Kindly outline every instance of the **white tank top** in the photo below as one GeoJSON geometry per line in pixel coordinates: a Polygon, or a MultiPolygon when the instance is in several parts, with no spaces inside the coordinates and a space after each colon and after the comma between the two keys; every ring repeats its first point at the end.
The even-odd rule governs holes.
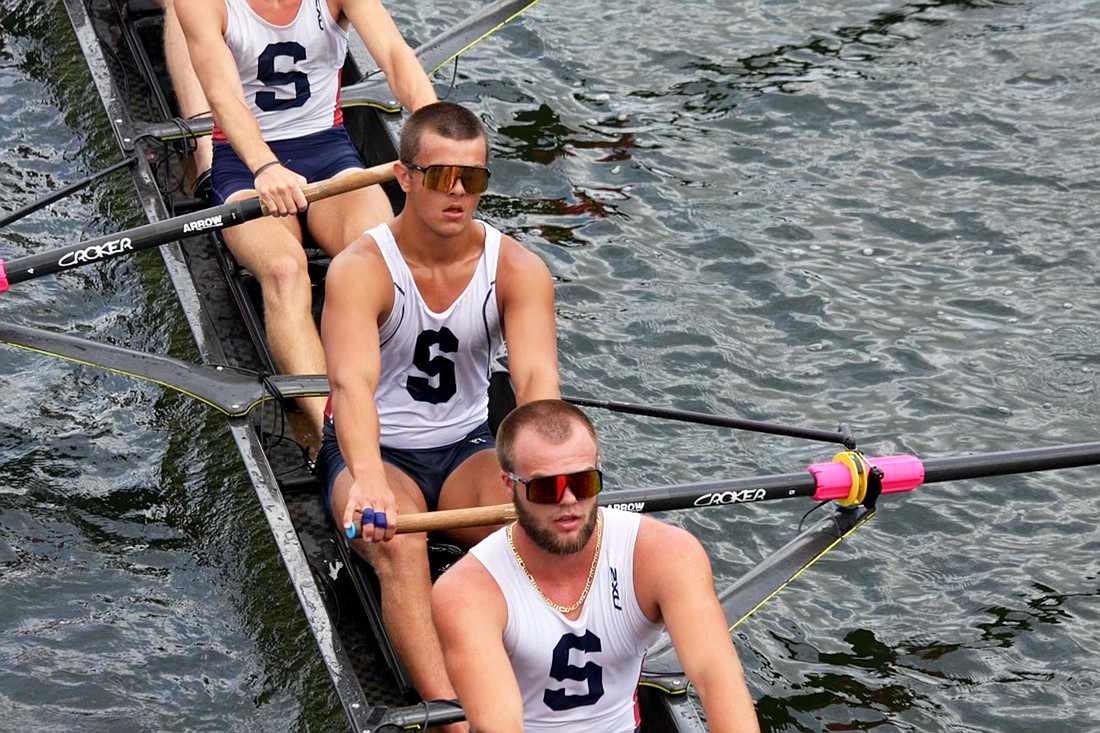
{"type": "MultiPolygon", "coordinates": [[[[326,0],[302,0],[296,18],[286,26],[278,26],[263,19],[249,6],[247,0],[225,0],[228,13],[227,27],[224,38],[236,61],[246,101],[259,124],[263,138],[268,142],[299,137],[321,131],[343,122],[339,101],[341,72],[347,52],[348,34],[331,15],[326,0]]],[[[225,141],[224,132],[215,128],[214,140],[225,141]]]]}
{"type": "Polygon", "coordinates": [[[381,444],[387,448],[410,449],[440,448],[458,442],[488,419],[488,388],[493,359],[503,340],[495,286],[501,233],[484,222],[477,222],[485,231],[484,250],[471,279],[459,297],[440,314],[429,310],[387,224],[382,224],[368,232],[378,244],[394,283],[394,308],[379,330],[382,378],[375,395],[381,428],[381,444]]]}
{"type": "Polygon", "coordinates": [[[648,621],[639,606],[634,591],[633,568],[634,548],[640,521],[639,514],[604,508],[602,546],[593,585],[576,621],[551,608],[534,588],[508,546],[505,528],[497,531],[470,550],[492,575],[506,600],[508,617],[503,640],[519,685],[524,705],[524,730],[528,733],[595,731],[603,733],[633,733],[639,722],[635,693],[645,653],[660,635],[662,626],[648,621]]]}

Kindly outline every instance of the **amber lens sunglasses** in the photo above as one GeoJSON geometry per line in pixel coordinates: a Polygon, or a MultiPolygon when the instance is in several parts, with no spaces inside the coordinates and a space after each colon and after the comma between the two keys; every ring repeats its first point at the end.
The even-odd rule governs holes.
{"type": "Polygon", "coordinates": [[[407,167],[420,172],[424,173],[423,186],[428,189],[439,192],[449,193],[460,178],[462,180],[465,191],[472,194],[480,194],[487,190],[491,173],[487,168],[472,166],[450,165],[437,164],[424,167],[408,162],[403,162],[407,167]]]}
{"type": "Polygon", "coordinates": [[[560,502],[567,487],[579,501],[596,496],[602,489],[602,473],[598,468],[574,473],[551,475],[524,479],[512,473],[508,474],[510,480],[525,486],[527,499],[533,503],[544,504],[555,504],[560,502]]]}

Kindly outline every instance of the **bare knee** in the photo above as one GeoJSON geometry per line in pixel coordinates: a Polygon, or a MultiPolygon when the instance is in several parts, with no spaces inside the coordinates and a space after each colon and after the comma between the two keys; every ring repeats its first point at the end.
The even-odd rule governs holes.
{"type": "Polygon", "coordinates": [[[260,283],[265,302],[269,305],[282,303],[291,304],[301,301],[307,304],[311,298],[311,287],[306,260],[303,252],[300,248],[297,252],[274,251],[255,269],[250,268],[260,283]]]}
{"type": "Polygon", "coordinates": [[[265,264],[262,271],[264,280],[274,286],[283,288],[299,284],[308,277],[307,263],[303,251],[293,252],[277,252],[272,254],[265,264]]]}
{"type": "Polygon", "coordinates": [[[428,570],[428,560],[426,534],[416,534],[398,535],[388,542],[376,543],[354,542],[358,551],[366,556],[378,575],[382,585],[389,579],[391,583],[395,579],[415,577],[421,568],[425,574],[428,570]]]}

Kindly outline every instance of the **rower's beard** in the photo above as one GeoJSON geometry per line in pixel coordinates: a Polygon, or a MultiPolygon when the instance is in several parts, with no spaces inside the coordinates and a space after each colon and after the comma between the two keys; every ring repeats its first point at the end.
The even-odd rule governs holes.
{"type": "Polygon", "coordinates": [[[563,540],[550,528],[539,524],[535,516],[514,496],[513,501],[516,512],[517,523],[538,547],[553,554],[560,555],[566,555],[578,552],[586,546],[595,530],[597,520],[598,506],[593,505],[590,513],[576,538],[572,540],[563,540]]]}

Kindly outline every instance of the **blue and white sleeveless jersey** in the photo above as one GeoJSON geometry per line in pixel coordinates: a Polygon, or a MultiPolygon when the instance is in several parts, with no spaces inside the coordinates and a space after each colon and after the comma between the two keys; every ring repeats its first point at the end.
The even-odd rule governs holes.
{"type": "Polygon", "coordinates": [[[549,606],[533,586],[509,548],[505,528],[497,531],[470,550],[495,579],[506,601],[508,617],[503,640],[519,685],[524,705],[524,730],[528,733],[563,733],[577,731],[599,731],[609,733],[632,733],[639,723],[635,692],[646,652],[659,636],[663,626],[650,622],[639,607],[634,589],[633,560],[640,515],[606,507],[603,511],[603,542],[592,587],[577,619],[573,621],[549,606]]]}
{"type": "MultiPolygon", "coordinates": [[[[339,102],[341,72],[348,49],[348,34],[332,16],[325,0],[302,0],[296,17],[289,25],[279,26],[268,22],[255,13],[245,0],[225,0],[229,15],[224,38],[236,61],[246,101],[259,124],[263,138],[268,142],[305,136],[343,123],[339,102]]],[[[225,141],[224,132],[215,128],[214,140],[225,141]]]]}
{"type": "Polygon", "coordinates": [[[382,224],[368,232],[380,248],[394,283],[394,304],[391,313],[379,330],[381,349],[381,379],[375,394],[381,429],[381,446],[400,449],[433,449],[457,443],[488,419],[488,388],[493,359],[504,339],[497,300],[496,281],[501,232],[478,220],[485,233],[483,253],[466,288],[448,308],[438,314],[428,308],[387,224],[382,224]]]}

